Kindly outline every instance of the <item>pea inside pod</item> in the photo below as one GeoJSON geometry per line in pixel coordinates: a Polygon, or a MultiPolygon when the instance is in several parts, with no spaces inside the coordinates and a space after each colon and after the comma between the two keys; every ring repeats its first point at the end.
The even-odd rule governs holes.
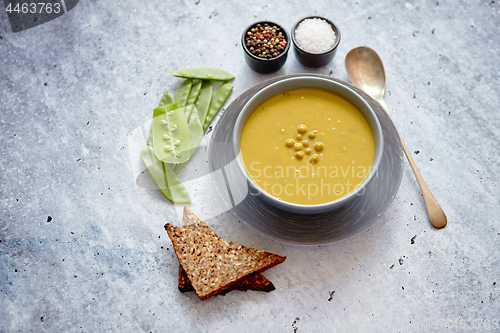
{"type": "Polygon", "coordinates": [[[172,73],[174,76],[195,79],[209,80],[222,81],[228,81],[234,79],[234,75],[233,75],[226,71],[220,69],[207,67],[200,67],[198,68],[186,68],[178,70],[172,73]]]}
{"type": "Polygon", "coordinates": [[[175,103],[168,106],[160,106],[154,110],[153,127],[153,146],[156,157],[160,160],[166,163],[174,163],[174,164],[186,162],[189,158],[190,140],[188,127],[183,108],[179,108],[178,104],[175,103]]]}

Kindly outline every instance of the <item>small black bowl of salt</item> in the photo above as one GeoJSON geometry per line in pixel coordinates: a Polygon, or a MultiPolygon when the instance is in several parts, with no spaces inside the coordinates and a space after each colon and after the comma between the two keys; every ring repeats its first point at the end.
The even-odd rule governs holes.
{"type": "Polygon", "coordinates": [[[325,18],[318,16],[309,16],[300,20],[293,26],[291,34],[296,57],[303,66],[310,67],[321,67],[326,65],[332,60],[336,53],[341,37],[340,31],[336,25],[331,21],[325,18]]]}

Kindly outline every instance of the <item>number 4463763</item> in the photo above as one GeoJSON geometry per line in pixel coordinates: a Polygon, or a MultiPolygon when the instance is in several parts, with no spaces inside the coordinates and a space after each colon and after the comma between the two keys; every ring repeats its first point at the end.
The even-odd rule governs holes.
{"type": "Polygon", "coordinates": [[[491,329],[495,330],[499,329],[499,321],[496,319],[492,320],[486,319],[482,319],[470,320],[468,321],[464,319],[458,319],[454,320],[448,320],[447,329],[473,330],[477,330],[482,329],[491,330],[491,329]]]}
{"type": "Polygon", "coordinates": [[[18,13],[22,13],[26,14],[29,13],[33,14],[38,13],[44,13],[51,14],[52,12],[56,14],[60,13],[61,9],[60,3],[29,3],[31,4],[25,3],[22,4],[18,3],[13,7],[11,2],[6,8],[6,12],[11,13],[13,12],[18,13]]]}

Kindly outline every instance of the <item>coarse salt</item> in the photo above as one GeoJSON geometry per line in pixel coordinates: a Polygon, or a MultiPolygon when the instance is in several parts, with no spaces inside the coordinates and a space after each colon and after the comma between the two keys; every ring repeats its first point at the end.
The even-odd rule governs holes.
{"type": "Polygon", "coordinates": [[[330,24],[323,20],[318,18],[304,19],[297,27],[295,30],[295,38],[299,47],[308,52],[313,53],[322,53],[330,49],[335,43],[336,39],[336,35],[330,24]]]}

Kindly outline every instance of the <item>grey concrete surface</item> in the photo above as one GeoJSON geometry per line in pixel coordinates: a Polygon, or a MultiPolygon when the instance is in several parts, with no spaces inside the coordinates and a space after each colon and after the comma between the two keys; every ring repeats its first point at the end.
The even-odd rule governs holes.
{"type": "Polygon", "coordinates": [[[499,191],[500,135],[500,2],[488,0],[422,0],[294,1],[283,2],[255,0],[250,2],[193,0],[151,1],[81,1],[74,9],[59,18],[23,32],[12,33],[2,5],[0,15],[0,332],[421,332],[500,331],[500,195],[499,191]],[[416,182],[407,162],[399,192],[387,212],[368,229],[346,240],[324,246],[297,246],[274,242],[258,234],[234,217],[219,199],[208,174],[206,145],[201,147],[181,175],[192,196],[192,209],[224,238],[288,256],[284,263],[265,272],[278,289],[270,293],[236,291],[201,302],[193,293],[180,294],[177,289],[177,259],[163,227],[165,222],[180,223],[181,205],[173,205],[151,185],[138,154],[151,113],[164,91],[174,91],[182,80],[169,75],[176,68],[206,66],[222,68],[237,76],[228,103],[265,78],[292,73],[321,73],[348,81],[343,62],[348,51],[358,45],[367,45],[379,52],[387,71],[386,101],[424,177],[448,216],[448,226],[441,230],[432,229],[416,182]],[[338,23],[343,37],[336,56],[330,65],[315,70],[301,66],[291,52],[283,69],[267,76],[253,72],[244,61],[239,37],[246,26],[257,20],[272,19],[290,29],[299,18],[313,14],[322,15],[338,23]]]}

